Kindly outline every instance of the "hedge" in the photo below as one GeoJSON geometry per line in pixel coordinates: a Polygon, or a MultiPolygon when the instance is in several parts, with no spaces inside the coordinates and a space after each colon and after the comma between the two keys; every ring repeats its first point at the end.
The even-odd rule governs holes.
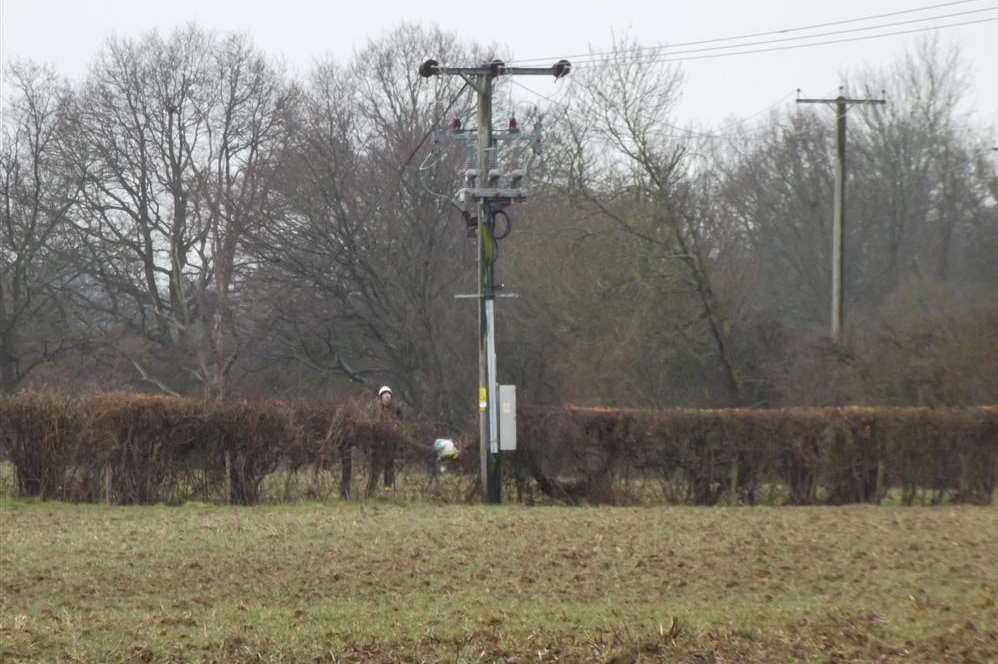
{"type": "Polygon", "coordinates": [[[546,494],[572,502],[626,502],[626,479],[636,477],[657,479],[680,494],[675,502],[703,505],[717,504],[723,498],[740,503],[755,504],[763,487],[782,486],[789,504],[881,502],[890,488],[899,488],[902,502],[908,504],[927,494],[933,502],[949,501],[991,504],[998,472],[998,407],[947,409],[846,407],[805,409],[647,410],[616,410],[592,408],[522,409],[519,418],[516,468],[546,494]]]}
{"type": "MultiPolygon", "coordinates": [[[[778,502],[793,504],[879,503],[892,488],[903,503],[949,501],[991,504],[998,473],[998,406],[951,409],[891,408],[672,410],[521,407],[518,413],[518,450],[503,459],[504,474],[522,497],[535,489],[551,500],[572,503],[638,503],[631,486],[658,487],[655,501],[703,505],[726,503],[752,504],[779,493],[778,502]]],[[[341,497],[352,496],[354,450],[359,449],[375,471],[377,455],[387,452],[432,470],[431,429],[416,420],[399,429],[372,417],[366,404],[354,401],[337,404],[310,402],[214,402],[125,394],[96,394],[78,397],[25,393],[0,396],[0,454],[13,464],[20,495],[78,501],[107,501],[124,504],[168,501],[183,495],[243,504],[259,502],[261,480],[278,469],[339,471],[341,497]]],[[[472,448],[461,466],[471,474],[478,468],[472,448]]]]}
{"type": "Polygon", "coordinates": [[[242,504],[258,503],[260,482],[276,469],[327,468],[338,465],[352,470],[341,477],[340,495],[350,497],[353,477],[351,462],[355,447],[369,455],[377,449],[372,442],[387,441],[397,450],[416,436],[404,436],[403,432],[373,417],[364,405],[353,401],[328,405],[269,401],[205,402],[178,398],[124,394],[98,394],[70,398],[45,394],[25,393],[0,397],[0,456],[12,461],[20,495],[88,502],[103,500],[123,504],[151,503],[189,496],[242,504]]]}

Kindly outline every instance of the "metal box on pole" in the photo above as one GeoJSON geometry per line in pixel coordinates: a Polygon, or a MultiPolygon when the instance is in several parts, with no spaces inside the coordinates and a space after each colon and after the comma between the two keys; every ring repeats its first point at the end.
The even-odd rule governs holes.
{"type": "Polygon", "coordinates": [[[499,385],[499,451],[515,451],[517,442],[516,419],[516,385],[499,385]]]}

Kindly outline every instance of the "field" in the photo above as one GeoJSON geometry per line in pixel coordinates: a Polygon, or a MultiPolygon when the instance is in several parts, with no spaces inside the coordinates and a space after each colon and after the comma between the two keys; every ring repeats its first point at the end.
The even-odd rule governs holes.
{"type": "Polygon", "coordinates": [[[993,507],[637,508],[500,507],[406,504],[382,500],[239,507],[201,505],[126,507],[33,502],[6,498],[0,504],[0,661],[422,662],[541,662],[998,661],[998,509],[993,507]]]}

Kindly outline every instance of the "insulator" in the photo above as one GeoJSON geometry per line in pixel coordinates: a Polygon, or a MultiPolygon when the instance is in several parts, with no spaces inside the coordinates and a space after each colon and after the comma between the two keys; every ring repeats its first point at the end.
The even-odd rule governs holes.
{"type": "Polygon", "coordinates": [[[439,62],[433,59],[429,59],[420,65],[418,72],[422,77],[427,78],[438,74],[439,62]]]}

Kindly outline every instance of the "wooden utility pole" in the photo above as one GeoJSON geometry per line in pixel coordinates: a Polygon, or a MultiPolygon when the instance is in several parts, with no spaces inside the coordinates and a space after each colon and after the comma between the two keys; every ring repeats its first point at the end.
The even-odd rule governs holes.
{"type": "MultiPolygon", "coordinates": [[[[477,92],[477,170],[466,172],[466,186],[462,193],[466,201],[477,203],[478,284],[479,316],[479,382],[478,399],[480,418],[481,497],[484,502],[496,504],[501,503],[500,455],[498,429],[498,387],[495,344],[495,307],[494,265],[496,257],[496,239],[494,231],[496,215],[513,202],[526,200],[526,191],[520,188],[520,179],[511,175],[509,187],[500,186],[501,175],[496,157],[496,147],[492,129],[492,97],[494,80],[499,76],[516,75],[552,75],[559,78],[569,73],[571,64],[563,60],[550,67],[506,67],[502,61],[496,60],[478,67],[444,67],[434,60],[428,60],[419,67],[420,76],[458,75],[477,92]]],[[[511,121],[511,131],[518,131],[511,121]]]]}
{"type": "MultiPolygon", "coordinates": [[[[479,329],[479,364],[480,466],[483,501],[496,504],[501,503],[501,483],[500,458],[497,439],[498,435],[496,423],[496,390],[497,376],[494,329],[495,302],[494,281],[495,239],[489,231],[495,220],[488,198],[481,197],[478,208],[478,291],[480,302],[479,329]]],[[[492,165],[490,158],[493,152],[492,129],[492,104],[493,74],[478,74],[476,87],[478,96],[477,106],[478,154],[477,167],[479,184],[487,182],[492,165]]]]}
{"type": "Polygon", "coordinates": [[[832,244],[832,284],[831,335],[834,340],[839,341],[843,329],[845,316],[844,305],[845,227],[846,173],[846,155],[847,113],[849,104],[886,104],[886,99],[861,99],[845,98],[840,87],[840,95],[833,99],[797,99],[797,103],[812,103],[835,104],[837,119],[836,146],[837,157],[835,177],[835,185],[832,244]]]}

